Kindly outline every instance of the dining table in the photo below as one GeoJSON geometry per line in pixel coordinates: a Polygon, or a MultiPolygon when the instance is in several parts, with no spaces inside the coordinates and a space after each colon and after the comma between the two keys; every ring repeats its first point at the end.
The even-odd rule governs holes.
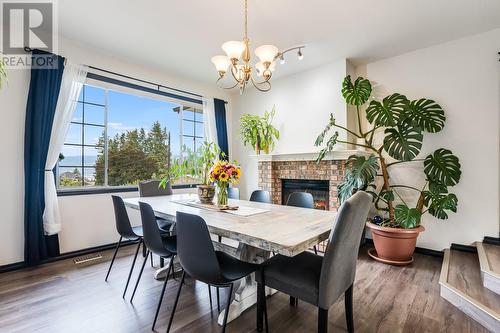
{"type": "MultiPolygon", "coordinates": [[[[151,206],[157,217],[171,219],[175,219],[176,213],[181,212],[198,215],[204,219],[211,234],[222,237],[228,241],[219,242],[214,239],[214,249],[227,253],[247,262],[259,264],[265,261],[272,255],[294,256],[308,250],[319,243],[327,239],[335,223],[336,217],[336,211],[329,211],[247,201],[243,200],[229,199],[228,206],[238,209],[230,210],[221,210],[215,205],[200,205],[196,194],[174,194],[165,196],[124,198],[125,206],[139,210],[139,202],[144,202],[151,206]]],[[[237,282],[234,288],[234,294],[228,315],[228,323],[240,316],[242,312],[254,305],[257,300],[257,284],[253,273],[237,282]]],[[[218,316],[218,323],[222,324],[225,309],[218,316]]],[[[273,290],[267,289],[266,294],[272,294],[273,290]]]]}

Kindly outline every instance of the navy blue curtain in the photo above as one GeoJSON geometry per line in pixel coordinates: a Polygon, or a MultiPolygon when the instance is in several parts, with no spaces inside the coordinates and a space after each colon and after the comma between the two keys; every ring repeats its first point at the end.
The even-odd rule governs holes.
{"type": "Polygon", "coordinates": [[[27,103],[25,123],[24,161],[25,183],[25,213],[24,217],[25,237],[25,263],[29,265],[36,265],[50,257],[59,255],[58,235],[46,236],[43,229],[44,193],[44,171],[50,140],[53,121],[64,69],[64,58],[38,50],[33,50],[33,63],[37,63],[36,58],[45,59],[52,56],[55,65],[52,69],[31,67],[31,78],[27,103]]]}
{"type": "Polygon", "coordinates": [[[226,115],[225,102],[224,100],[214,99],[215,118],[216,124],[217,136],[218,144],[221,149],[225,154],[228,161],[229,159],[228,139],[227,132],[226,115]]]}

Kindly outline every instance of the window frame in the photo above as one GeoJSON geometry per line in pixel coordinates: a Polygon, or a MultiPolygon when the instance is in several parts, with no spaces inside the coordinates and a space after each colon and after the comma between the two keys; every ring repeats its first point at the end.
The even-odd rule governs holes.
{"type": "MultiPolygon", "coordinates": [[[[82,148],[82,165],[75,166],[69,165],[59,166],[58,162],[55,168],[81,168],[82,172],[82,186],[78,187],[60,187],[60,178],[58,173],[55,178],[57,194],[59,196],[83,195],[128,192],[134,192],[138,191],[138,186],[132,185],[112,186],[108,185],[108,136],[108,91],[113,89],[109,84],[116,86],[118,88],[122,87],[127,89],[114,89],[117,91],[133,95],[133,91],[146,92],[147,94],[158,95],[179,104],[181,109],[179,113],[180,129],[180,143],[182,148],[184,134],[182,125],[184,121],[182,112],[184,108],[192,108],[185,103],[198,105],[202,108],[203,103],[201,99],[196,99],[174,94],[173,93],[157,90],[131,83],[122,81],[92,73],[88,73],[87,79],[92,79],[92,82],[85,82],[84,86],[91,86],[105,90],[105,98],[104,105],[91,102],[86,102],[84,97],[82,101],[78,100],[77,106],[80,102],[83,106],[82,115],[82,122],[76,122],[72,120],[70,124],[75,124],[81,126],[82,134],[82,140],[81,144],[73,144],[65,142],[63,146],[73,146],[82,148]],[[86,147],[96,148],[100,148],[104,149],[105,159],[105,185],[101,186],[84,186],[84,168],[95,168],[95,166],[85,166],[85,158],[84,151],[86,147]],[[105,146],[85,144],[85,126],[104,127],[105,146]],[[85,104],[104,107],[104,125],[85,122],[84,109],[85,104]],[[99,86],[99,82],[104,83],[99,86]]],[[[176,184],[171,186],[174,189],[182,189],[195,188],[198,184],[176,184]]],[[[137,96],[144,96],[144,94],[138,93],[137,96]]],[[[196,120],[192,123],[196,126],[196,120]]],[[[196,134],[196,128],[192,131],[196,134]]],[[[204,132],[201,138],[204,139],[204,132]]],[[[198,137],[193,137],[194,140],[198,137]]],[[[204,122],[197,122],[202,124],[204,122]]]]}

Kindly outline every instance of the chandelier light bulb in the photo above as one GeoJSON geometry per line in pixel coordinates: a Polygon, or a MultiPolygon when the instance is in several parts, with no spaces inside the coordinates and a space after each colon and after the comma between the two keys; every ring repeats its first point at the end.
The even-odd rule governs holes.
{"type": "Polygon", "coordinates": [[[282,65],[286,63],[285,59],[283,54],[282,53],[279,59],[280,59],[280,64],[282,65]]]}
{"type": "Polygon", "coordinates": [[[228,57],[232,60],[236,59],[236,60],[240,59],[245,49],[245,45],[243,42],[239,41],[227,41],[229,42],[225,42],[222,46],[223,51],[226,53],[227,57],[228,57]]]}
{"type": "Polygon", "coordinates": [[[255,49],[255,53],[258,58],[259,58],[261,62],[266,63],[266,62],[271,63],[274,61],[276,56],[278,55],[279,51],[277,47],[273,45],[262,45],[255,49]]]}
{"type": "Polygon", "coordinates": [[[299,49],[297,55],[298,55],[298,59],[301,60],[305,57],[304,56],[300,48],[299,49]]]}

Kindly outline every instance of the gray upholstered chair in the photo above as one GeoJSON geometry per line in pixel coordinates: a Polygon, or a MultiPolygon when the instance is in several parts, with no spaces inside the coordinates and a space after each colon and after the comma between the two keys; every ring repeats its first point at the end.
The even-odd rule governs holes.
{"type": "MultiPolygon", "coordinates": [[[[353,284],[355,277],[357,256],[360,244],[360,240],[371,204],[371,196],[365,192],[359,191],[344,203],[338,211],[335,225],[329,237],[329,244],[323,257],[308,252],[304,252],[294,257],[288,257],[280,255],[273,256],[265,263],[263,276],[256,275],[259,283],[258,294],[258,299],[262,303],[260,307],[265,309],[264,285],[273,288],[318,307],[318,332],[325,333],[328,327],[328,311],[330,307],[343,293],[345,297],[345,303],[347,326],[349,333],[354,331],[352,307],[353,295],[353,284]]],[[[258,311],[257,325],[260,332],[262,329],[262,311],[258,311]]]]}

